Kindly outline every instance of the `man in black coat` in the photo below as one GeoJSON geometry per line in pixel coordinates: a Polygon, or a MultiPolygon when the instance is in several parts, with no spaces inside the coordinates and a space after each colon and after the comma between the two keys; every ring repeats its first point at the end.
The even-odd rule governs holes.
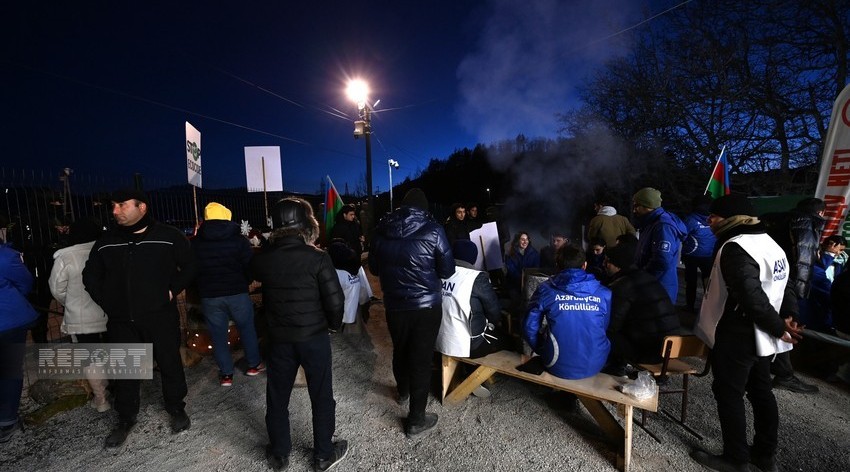
{"type": "Polygon", "coordinates": [[[638,269],[634,263],[634,252],[632,247],[626,245],[611,247],[607,252],[605,259],[606,270],[610,278],[609,287],[612,292],[611,316],[607,332],[611,347],[608,364],[605,371],[614,375],[624,375],[626,363],[661,363],[661,350],[664,337],[681,331],[677,313],[665,289],[655,277],[642,269],[638,269]]]}
{"type": "MultiPolygon", "coordinates": [[[[84,286],[94,300],[108,316],[107,341],[111,343],[152,343],[154,358],[161,374],[163,398],[166,410],[171,417],[170,424],[173,434],[190,428],[190,420],[185,411],[185,399],[187,388],[180,352],[180,321],[176,301],[179,294],[193,281],[196,274],[196,265],[189,241],[178,229],[155,221],[149,213],[146,194],[138,190],[122,190],[112,193],[112,212],[118,226],[104,234],[95,242],[82,274],[84,286]]],[[[123,444],[136,422],[140,406],[140,379],[121,379],[114,382],[115,409],[118,413],[118,424],[105,440],[105,447],[117,447],[123,444]]]]}
{"type": "Polygon", "coordinates": [[[336,238],[343,239],[348,245],[352,249],[356,252],[358,259],[363,250],[363,243],[365,240],[360,223],[356,218],[355,206],[348,204],[343,206],[339,214],[332,229],[329,241],[336,238]]]}
{"type": "Polygon", "coordinates": [[[410,399],[406,430],[407,437],[414,438],[433,428],[438,419],[436,414],[425,412],[430,384],[432,355],[442,318],[442,294],[441,279],[447,279],[455,273],[454,258],[443,227],[435,221],[428,211],[428,202],[422,190],[415,188],[408,191],[400,207],[382,219],[377,226],[369,254],[369,269],[380,278],[388,327],[393,343],[393,370],[400,402],[410,399]]]}
{"type": "Polygon", "coordinates": [[[291,448],[289,413],[289,401],[299,366],[304,367],[312,409],[314,448],[314,469],[323,471],[338,463],[348,452],[348,443],[344,440],[332,442],[335,426],[335,401],[333,397],[331,346],[328,330],[338,331],[342,323],[344,304],[344,295],[330,256],[313,245],[319,234],[319,227],[309,203],[299,198],[289,197],[278,202],[271,211],[274,227],[270,249],[252,259],[251,272],[254,278],[261,282],[270,342],[268,357],[267,409],[266,424],[270,442],[266,449],[266,457],[270,467],[277,470],[286,469],[291,448]]]}

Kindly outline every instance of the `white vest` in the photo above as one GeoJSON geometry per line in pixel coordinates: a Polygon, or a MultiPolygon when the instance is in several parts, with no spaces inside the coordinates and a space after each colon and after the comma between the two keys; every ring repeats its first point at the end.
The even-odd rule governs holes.
{"type": "Polygon", "coordinates": [[[470,301],[475,278],[482,272],[458,266],[450,278],[442,280],[442,322],[435,345],[435,350],[447,355],[458,357],[468,357],[470,353],[470,341],[472,334],[470,330],[471,305],[470,301]]]}
{"type": "MultiPolygon", "coordinates": [[[[746,234],[731,238],[721,246],[714,260],[708,287],[705,294],[697,323],[694,330],[696,335],[710,348],[714,347],[716,327],[722,317],[728,294],[727,287],[720,268],[720,259],[724,246],[730,242],[735,242],[758,263],[762,288],[774,309],[779,312],[782,303],[789,274],[788,262],[782,249],[766,234],[746,234]]],[[[754,325],[757,356],[767,356],[792,350],[792,345],[776,338],[754,325]]]]}
{"type": "Polygon", "coordinates": [[[371,288],[368,283],[364,270],[361,266],[357,275],[353,275],[344,270],[337,269],[336,272],[345,297],[344,308],[343,323],[355,323],[358,306],[367,302],[371,298],[372,294],[371,288]]]}

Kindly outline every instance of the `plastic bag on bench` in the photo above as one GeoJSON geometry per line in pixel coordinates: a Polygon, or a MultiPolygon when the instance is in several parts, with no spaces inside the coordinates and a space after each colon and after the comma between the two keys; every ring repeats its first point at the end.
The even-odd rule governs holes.
{"type": "Polygon", "coordinates": [[[638,375],[637,379],[622,386],[622,392],[638,400],[642,400],[653,397],[656,391],[656,384],[654,379],[650,373],[646,371],[641,371],[638,375]]]}

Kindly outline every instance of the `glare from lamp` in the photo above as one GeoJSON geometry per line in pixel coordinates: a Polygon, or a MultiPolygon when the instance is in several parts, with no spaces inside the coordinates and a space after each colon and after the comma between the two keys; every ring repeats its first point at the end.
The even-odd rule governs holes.
{"type": "Polygon", "coordinates": [[[361,109],[365,107],[370,90],[368,84],[364,81],[360,79],[356,79],[349,81],[346,92],[346,93],[350,100],[357,104],[358,108],[361,109]]]}

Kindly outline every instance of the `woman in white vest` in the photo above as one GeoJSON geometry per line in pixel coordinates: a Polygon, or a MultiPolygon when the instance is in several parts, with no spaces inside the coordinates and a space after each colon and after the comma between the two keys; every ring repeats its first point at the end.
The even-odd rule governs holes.
{"type": "Polygon", "coordinates": [[[749,470],[748,463],[755,464],[761,471],[775,471],[779,417],[776,401],[771,389],[770,362],[776,353],[786,351],[799,339],[801,330],[793,319],[798,309],[793,290],[787,283],[789,269],[786,254],[766,233],[746,195],[725,195],[711,203],[708,222],[718,239],[712,271],[695,332],[712,350],[710,359],[714,377],[712,388],[717,405],[723,440],[723,454],[713,455],[701,450],[695,450],[690,454],[698,463],[715,470],[749,470]],[[748,445],[746,415],[743,397],[745,393],[752,406],[755,428],[752,448],[748,445]]]}

